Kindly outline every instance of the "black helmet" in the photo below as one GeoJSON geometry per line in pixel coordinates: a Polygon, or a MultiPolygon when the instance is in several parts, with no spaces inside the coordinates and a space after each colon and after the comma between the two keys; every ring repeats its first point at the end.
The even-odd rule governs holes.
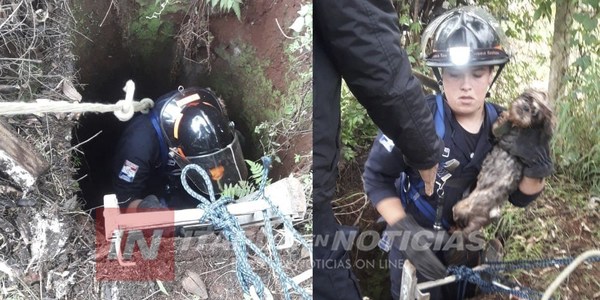
{"type": "MultiPolygon", "coordinates": [[[[160,111],[159,117],[161,130],[173,155],[177,156],[176,160],[183,169],[183,164],[194,163],[205,169],[212,179],[215,193],[219,194],[225,184],[232,184],[247,178],[247,171],[233,122],[229,121],[223,104],[210,90],[197,88],[186,88],[171,94],[166,100],[160,111]]],[[[191,178],[193,183],[204,193],[208,192],[203,180],[191,178]]]]}
{"type": "Polygon", "coordinates": [[[488,13],[480,7],[464,6],[449,11],[436,18],[426,29],[422,36],[421,44],[422,56],[427,66],[434,67],[501,65],[507,63],[509,58],[505,36],[497,21],[488,13]]]}
{"type": "Polygon", "coordinates": [[[443,90],[441,76],[437,67],[450,67],[491,66],[495,65],[499,66],[490,88],[496,80],[510,57],[505,36],[496,19],[482,8],[470,6],[463,6],[449,11],[439,16],[429,24],[422,35],[421,44],[421,56],[427,66],[432,67],[441,90],[443,90]]]}

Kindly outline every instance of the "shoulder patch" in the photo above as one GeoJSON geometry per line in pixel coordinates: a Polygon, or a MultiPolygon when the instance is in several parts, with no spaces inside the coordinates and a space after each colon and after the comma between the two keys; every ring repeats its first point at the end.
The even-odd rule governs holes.
{"type": "Polygon", "coordinates": [[[139,167],[135,164],[127,160],[126,159],[119,174],[119,178],[127,182],[133,182],[134,179],[139,167]]]}
{"type": "Polygon", "coordinates": [[[379,140],[379,143],[385,147],[388,152],[392,152],[393,149],[395,145],[393,141],[386,136],[384,135],[383,134],[379,140]]]}

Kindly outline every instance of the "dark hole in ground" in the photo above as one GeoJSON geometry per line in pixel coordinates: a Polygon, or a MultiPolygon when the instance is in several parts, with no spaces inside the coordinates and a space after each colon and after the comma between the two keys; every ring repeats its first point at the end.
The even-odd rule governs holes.
{"type": "MultiPolygon", "coordinates": [[[[103,195],[112,193],[112,160],[116,145],[123,131],[127,125],[127,122],[121,122],[112,113],[86,114],[81,118],[78,126],[74,130],[74,145],[83,142],[97,134],[93,139],[79,147],[82,153],[77,153],[74,158],[79,167],[76,177],[79,181],[81,196],[85,202],[84,209],[87,210],[102,204],[103,195]]],[[[82,94],[83,98],[92,102],[111,104],[124,97],[123,86],[128,79],[140,78],[141,79],[151,77],[143,74],[137,75],[131,65],[124,64],[114,73],[119,75],[101,81],[101,73],[94,78],[99,83],[91,83],[82,94]]],[[[155,99],[163,93],[158,90],[167,91],[169,87],[165,85],[160,88],[151,81],[136,80],[136,88],[135,99],[148,98],[155,99]]]]}
{"type": "MultiPolygon", "coordinates": [[[[94,43],[83,39],[74,51],[79,57],[76,67],[79,71],[79,82],[85,86],[82,92],[84,102],[112,104],[125,97],[123,88],[127,80],[132,79],[136,85],[134,99],[138,100],[147,97],[155,100],[162,95],[175,89],[180,85],[186,87],[208,81],[202,79],[209,76],[202,65],[191,66],[193,72],[177,72],[174,40],[167,46],[156,45],[162,51],[156,51],[155,57],[148,57],[147,53],[141,54],[135,44],[124,40],[118,20],[107,20],[101,28],[90,26],[88,36],[94,43]]],[[[127,127],[127,122],[121,122],[111,113],[95,114],[89,113],[82,116],[78,126],[73,129],[73,146],[85,141],[97,134],[97,136],[78,147],[80,151],[72,157],[79,171],[74,175],[80,186],[80,197],[83,201],[85,211],[103,205],[103,196],[112,193],[112,161],[116,146],[123,130],[127,127]]],[[[236,122],[236,128],[245,136],[250,136],[248,127],[238,121],[237,113],[229,110],[230,117],[236,122]]],[[[250,150],[247,143],[243,151],[246,158],[253,159],[252,155],[255,151],[250,150]]],[[[93,1],[85,0],[83,6],[92,7],[98,4],[93,1]]],[[[91,211],[92,217],[96,213],[91,211]]],[[[97,11],[106,11],[98,8],[97,11]]]]}
{"type": "MultiPolygon", "coordinates": [[[[81,153],[77,153],[74,158],[79,168],[75,178],[79,180],[79,185],[81,189],[81,196],[85,202],[84,209],[88,209],[101,205],[103,195],[112,193],[111,182],[112,178],[111,174],[112,158],[118,140],[127,123],[119,121],[112,113],[96,114],[86,114],[81,118],[78,126],[73,129],[75,137],[72,144],[78,144],[98,134],[96,137],[80,146],[81,153]]],[[[137,99],[148,97],[155,99],[170,88],[165,83],[161,84],[157,74],[147,74],[139,73],[133,65],[127,61],[128,53],[122,47],[115,47],[110,58],[102,59],[100,55],[96,56],[93,61],[80,60],[78,68],[82,75],[81,81],[89,83],[82,93],[84,101],[109,104],[115,103],[119,99],[124,99],[123,86],[128,79],[134,79],[136,84],[135,97],[137,99]],[[111,65],[116,66],[108,71],[104,65],[111,65]]]]}

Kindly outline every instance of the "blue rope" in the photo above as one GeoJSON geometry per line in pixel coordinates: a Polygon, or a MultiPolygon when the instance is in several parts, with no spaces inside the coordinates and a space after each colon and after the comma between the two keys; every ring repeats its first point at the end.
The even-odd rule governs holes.
{"type": "MultiPolygon", "coordinates": [[[[541,293],[527,288],[522,288],[519,290],[511,288],[507,289],[495,285],[489,280],[485,280],[480,276],[484,273],[495,280],[499,278],[491,273],[482,271],[474,271],[470,268],[465,266],[451,266],[448,270],[450,273],[456,276],[457,281],[465,281],[477,285],[485,293],[500,293],[511,294],[520,298],[527,299],[534,299],[541,298],[541,293]],[[531,298],[535,295],[538,298],[531,298]]],[[[464,289],[463,294],[464,296],[464,289]]]]}
{"type": "Polygon", "coordinates": [[[246,245],[276,272],[285,294],[285,299],[290,300],[289,286],[291,287],[305,299],[311,299],[310,295],[287,275],[283,269],[280,257],[275,245],[270,217],[272,211],[282,219],[285,227],[293,232],[295,237],[302,245],[308,249],[308,245],[295,229],[288,218],[265,196],[264,191],[266,184],[270,159],[263,157],[264,172],[262,176],[258,195],[252,199],[264,198],[272,206],[263,212],[264,224],[269,246],[273,259],[269,258],[258,246],[248,239],[236,218],[227,211],[226,205],[234,201],[232,197],[224,196],[216,200],[212,184],[206,171],[197,165],[191,163],[182,169],[181,176],[181,181],[184,188],[189,194],[201,203],[197,206],[205,212],[199,222],[210,221],[217,230],[221,230],[226,238],[231,242],[236,258],[236,274],[239,282],[245,294],[249,294],[250,286],[254,286],[260,299],[264,299],[264,290],[265,286],[260,277],[254,272],[247,259],[248,251],[246,245]],[[209,200],[194,191],[187,182],[186,173],[191,170],[198,172],[203,178],[208,188],[209,200]]]}
{"type": "MultiPolygon", "coordinates": [[[[486,262],[487,268],[476,271],[466,266],[452,266],[448,268],[448,273],[456,276],[458,281],[464,281],[472,283],[480,287],[483,292],[490,293],[502,293],[514,295],[524,299],[540,299],[543,293],[524,287],[519,287],[519,289],[511,288],[506,289],[493,284],[492,281],[500,278],[498,273],[503,271],[524,270],[539,268],[545,268],[555,266],[564,266],[569,264],[575,260],[572,256],[567,258],[534,260],[520,260],[505,262],[486,262]],[[484,275],[491,279],[486,280],[481,277],[484,275]]],[[[600,257],[592,257],[585,260],[588,262],[600,262],[600,257]]]]}

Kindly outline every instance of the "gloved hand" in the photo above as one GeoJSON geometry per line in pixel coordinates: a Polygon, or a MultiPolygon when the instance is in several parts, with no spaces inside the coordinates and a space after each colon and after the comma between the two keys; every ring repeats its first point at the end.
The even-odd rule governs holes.
{"type": "Polygon", "coordinates": [[[544,132],[539,128],[513,128],[510,132],[500,138],[498,145],[503,149],[512,155],[518,157],[524,165],[523,175],[532,178],[543,178],[552,174],[554,170],[553,162],[550,157],[550,136],[544,132]]]}
{"type": "Polygon", "coordinates": [[[437,244],[442,248],[448,237],[446,231],[435,231],[424,228],[417,223],[412,216],[407,215],[390,227],[387,232],[392,238],[392,245],[401,251],[402,256],[411,262],[419,273],[429,280],[434,280],[443,278],[447,275],[446,268],[429,247],[437,244]],[[404,237],[407,234],[409,238],[404,237]]]}
{"type": "Polygon", "coordinates": [[[467,235],[460,231],[454,231],[451,239],[446,246],[448,250],[444,252],[443,260],[448,266],[465,265],[469,267],[474,267],[479,264],[481,251],[484,247],[485,239],[481,231],[477,231],[467,235]]]}

